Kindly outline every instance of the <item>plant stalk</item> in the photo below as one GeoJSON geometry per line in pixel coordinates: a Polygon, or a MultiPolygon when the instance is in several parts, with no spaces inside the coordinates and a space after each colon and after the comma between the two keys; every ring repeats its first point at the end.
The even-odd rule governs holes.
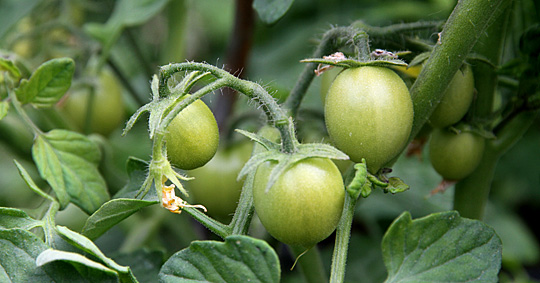
{"type": "Polygon", "coordinates": [[[334,283],[340,283],[344,281],[345,276],[347,256],[353,218],[357,201],[347,193],[345,195],[345,200],[343,212],[336,231],[336,236],[334,249],[332,258],[331,273],[329,282],[334,283]]]}
{"type": "Polygon", "coordinates": [[[445,90],[455,73],[460,67],[477,41],[485,32],[489,25],[493,23],[510,3],[512,0],[497,0],[493,1],[475,0],[459,1],[449,18],[439,36],[438,42],[434,48],[432,53],[411,89],[411,95],[413,100],[414,112],[414,120],[409,142],[416,136],[431,114],[440,101],[445,90]]]}

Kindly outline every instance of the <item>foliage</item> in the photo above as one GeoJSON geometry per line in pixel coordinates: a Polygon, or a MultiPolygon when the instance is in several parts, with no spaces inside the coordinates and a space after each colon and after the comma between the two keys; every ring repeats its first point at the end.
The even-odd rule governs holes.
{"type": "Polygon", "coordinates": [[[539,21],[540,7],[535,1],[351,1],[263,0],[213,1],[123,0],[112,1],[64,0],[0,1],[0,192],[0,282],[192,282],[301,282],[463,282],[534,282],[540,264],[539,231],[535,219],[540,207],[536,163],[540,101],[539,21]],[[197,193],[193,175],[208,189],[213,204],[232,201],[222,195],[226,184],[243,187],[225,211],[233,214],[215,216],[197,193]],[[357,70],[380,70],[399,83],[400,93],[413,108],[382,102],[390,82],[367,76],[357,70]],[[446,138],[475,137],[483,143],[470,151],[441,142],[443,132],[446,138]],[[240,145],[253,149],[219,162],[218,141],[220,150],[240,145]],[[475,157],[473,161],[450,168],[467,169],[463,174],[446,174],[454,157],[475,157]],[[357,106],[344,100],[346,95],[357,97],[371,95],[357,106]],[[192,104],[204,106],[204,118],[189,112],[192,104]],[[211,130],[198,128],[202,118],[210,120],[211,130]],[[330,121],[329,108],[336,117],[345,113],[346,120],[330,121]],[[329,196],[311,188],[338,189],[329,196]],[[297,238],[316,234],[318,228],[323,235],[315,240],[297,238]],[[303,188],[302,197],[288,196],[295,188],[303,188]],[[331,173],[310,166],[322,161],[331,173]],[[210,144],[204,158],[196,149],[210,144]],[[75,110],[65,111],[69,104],[77,104],[75,110]],[[239,175],[233,180],[220,172],[239,175]],[[354,81],[342,78],[355,72],[354,81]],[[378,92],[360,90],[367,85],[378,92]],[[110,84],[100,81],[105,73],[110,84]],[[196,147],[187,150],[186,140],[196,147]],[[83,89],[84,95],[72,100],[83,89]]]}

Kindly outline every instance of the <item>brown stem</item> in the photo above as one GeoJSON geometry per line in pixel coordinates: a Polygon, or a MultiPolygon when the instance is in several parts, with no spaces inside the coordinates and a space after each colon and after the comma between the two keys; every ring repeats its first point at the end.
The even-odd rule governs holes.
{"type": "MultiPolygon", "coordinates": [[[[235,20],[233,29],[227,51],[227,59],[225,68],[230,72],[240,77],[246,66],[251,47],[254,27],[254,11],[252,7],[252,0],[236,0],[235,20]]],[[[228,119],[231,115],[237,96],[237,92],[229,88],[223,88],[223,95],[218,96],[216,105],[214,107],[214,114],[218,123],[219,127],[221,133],[225,133],[228,119]]]]}

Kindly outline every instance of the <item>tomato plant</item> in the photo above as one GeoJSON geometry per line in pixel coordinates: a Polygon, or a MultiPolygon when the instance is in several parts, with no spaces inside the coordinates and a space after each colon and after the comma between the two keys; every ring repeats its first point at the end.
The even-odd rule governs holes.
{"type": "Polygon", "coordinates": [[[189,170],[203,166],[213,157],[217,150],[219,142],[218,126],[212,112],[203,101],[198,100],[183,110],[174,118],[169,126],[165,137],[167,149],[167,155],[172,164],[181,169],[189,170]]]}
{"type": "Polygon", "coordinates": [[[433,167],[445,180],[460,180],[466,177],[474,171],[481,161],[484,150],[484,138],[472,132],[465,132],[457,133],[444,129],[437,129],[433,131],[429,145],[429,156],[433,167]]]}
{"type": "Polygon", "coordinates": [[[336,78],[329,91],[325,105],[325,119],[329,135],[337,147],[349,155],[352,161],[360,162],[362,158],[366,159],[370,171],[375,173],[385,164],[401,152],[407,141],[412,127],[413,115],[412,103],[408,89],[400,77],[391,70],[379,67],[362,67],[348,69],[344,71],[336,78]]]}
{"type": "Polygon", "coordinates": [[[327,237],[335,230],[342,211],[345,193],[340,172],[331,160],[325,159],[312,158],[300,161],[284,172],[270,189],[266,192],[266,186],[271,171],[275,165],[270,162],[260,165],[255,176],[253,191],[255,209],[263,225],[272,236],[284,243],[309,248],[327,237]]]}
{"type": "Polygon", "coordinates": [[[216,218],[224,221],[229,220],[234,212],[238,202],[242,188],[243,182],[236,179],[238,174],[251,155],[252,143],[242,142],[244,143],[234,144],[225,148],[219,149],[214,157],[206,164],[199,168],[189,171],[189,175],[196,178],[188,183],[190,195],[193,197],[193,202],[204,205],[208,209],[208,214],[216,218]]]}
{"type": "Polygon", "coordinates": [[[464,65],[462,69],[457,71],[446,90],[439,104],[435,109],[430,117],[430,122],[434,127],[438,127],[440,128],[449,126],[454,124],[461,120],[467,112],[472,102],[474,94],[474,79],[471,67],[468,65],[464,65]]]}
{"type": "Polygon", "coordinates": [[[130,1],[0,0],[0,252],[0,282],[84,282],[89,281],[129,283],[186,281],[209,282],[441,282],[452,281],[497,282],[538,281],[540,244],[535,216],[539,214],[538,172],[538,113],[540,109],[540,6],[533,0],[405,1],[259,1],[182,1],[160,0],[130,1]],[[233,130],[243,135],[236,146],[230,146],[233,130]],[[406,148],[418,158],[399,158],[406,148]],[[320,93],[315,76],[322,74],[320,93]]]}
{"type": "Polygon", "coordinates": [[[125,105],[122,94],[122,87],[113,73],[109,70],[105,69],[96,77],[91,87],[82,87],[73,91],[68,95],[66,100],[62,102],[60,106],[67,116],[69,121],[73,123],[77,129],[83,132],[93,132],[105,135],[109,135],[114,130],[124,123],[125,115],[125,105]]]}

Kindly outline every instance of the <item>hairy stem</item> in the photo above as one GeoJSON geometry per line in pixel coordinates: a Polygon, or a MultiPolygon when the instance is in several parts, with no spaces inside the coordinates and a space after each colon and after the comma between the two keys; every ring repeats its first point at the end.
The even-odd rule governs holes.
{"type": "Polygon", "coordinates": [[[339,283],[344,281],[345,276],[347,256],[353,218],[357,201],[347,193],[345,195],[345,200],[343,212],[336,231],[336,236],[334,249],[332,259],[330,282],[333,283],[339,283]]]}
{"type": "Polygon", "coordinates": [[[231,234],[247,235],[252,218],[254,213],[253,198],[253,182],[255,173],[253,172],[247,176],[243,186],[241,194],[238,205],[236,209],[232,220],[229,226],[232,229],[231,234]]]}
{"type": "Polygon", "coordinates": [[[481,220],[483,217],[497,162],[501,156],[519,140],[531,125],[537,114],[537,112],[525,112],[518,115],[496,134],[498,138],[495,140],[488,141],[482,160],[479,165],[471,175],[456,184],[454,196],[454,208],[464,217],[481,220]]]}
{"type": "Polygon", "coordinates": [[[232,75],[226,71],[217,67],[202,63],[187,63],[170,64],[161,67],[159,74],[159,95],[163,97],[168,95],[170,91],[167,85],[167,81],[174,73],[184,71],[201,71],[208,72],[218,79],[217,81],[196,92],[196,93],[182,101],[175,109],[189,105],[194,100],[201,97],[209,91],[206,88],[211,86],[216,89],[227,86],[244,94],[258,104],[263,110],[271,123],[273,123],[279,130],[282,136],[282,151],[290,153],[294,152],[296,148],[293,125],[289,120],[286,114],[269,93],[262,87],[258,84],[245,80],[240,79],[232,75]]]}
{"type": "Polygon", "coordinates": [[[495,21],[503,10],[507,7],[511,0],[497,0],[493,1],[473,0],[468,1],[459,1],[439,35],[439,39],[432,53],[411,89],[411,93],[415,112],[413,126],[410,137],[410,141],[415,137],[440,101],[445,90],[455,73],[463,63],[469,53],[477,41],[484,33],[489,25],[495,21]]]}
{"type": "MultiPolygon", "coordinates": [[[[312,58],[321,58],[326,55],[329,55],[337,50],[341,47],[347,44],[351,44],[350,39],[353,43],[359,39],[365,39],[367,43],[367,35],[355,28],[351,27],[336,27],[327,31],[323,36],[317,48],[312,55],[312,58]]],[[[285,107],[293,117],[296,116],[299,107],[315,75],[314,72],[318,64],[314,63],[307,63],[302,72],[285,103],[285,107]]]]}
{"type": "MultiPolygon", "coordinates": [[[[493,146],[497,143],[488,140],[488,145],[485,150],[479,166],[470,176],[456,184],[454,199],[454,209],[458,211],[462,216],[477,219],[482,219],[489,194],[493,177],[497,163],[503,151],[493,146]]],[[[475,77],[475,87],[477,91],[476,99],[471,108],[468,119],[481,124],[486,124],[491,119],[492,113],[493,101],[497,84],[497,75],[493,67],[485,63],[479,62],[473,65],[473,70],[475,77]]],[[[486,57],[494,65],[499,65],[500,63],[504,41],[505,28],[507,24],[508,10],[500,15],[499,19],[488,28],[486,33],[480,39],[474,48],[474,51],[486,57]]],[[[521,137],[518,131],[518,136],[521,137]]]]}

